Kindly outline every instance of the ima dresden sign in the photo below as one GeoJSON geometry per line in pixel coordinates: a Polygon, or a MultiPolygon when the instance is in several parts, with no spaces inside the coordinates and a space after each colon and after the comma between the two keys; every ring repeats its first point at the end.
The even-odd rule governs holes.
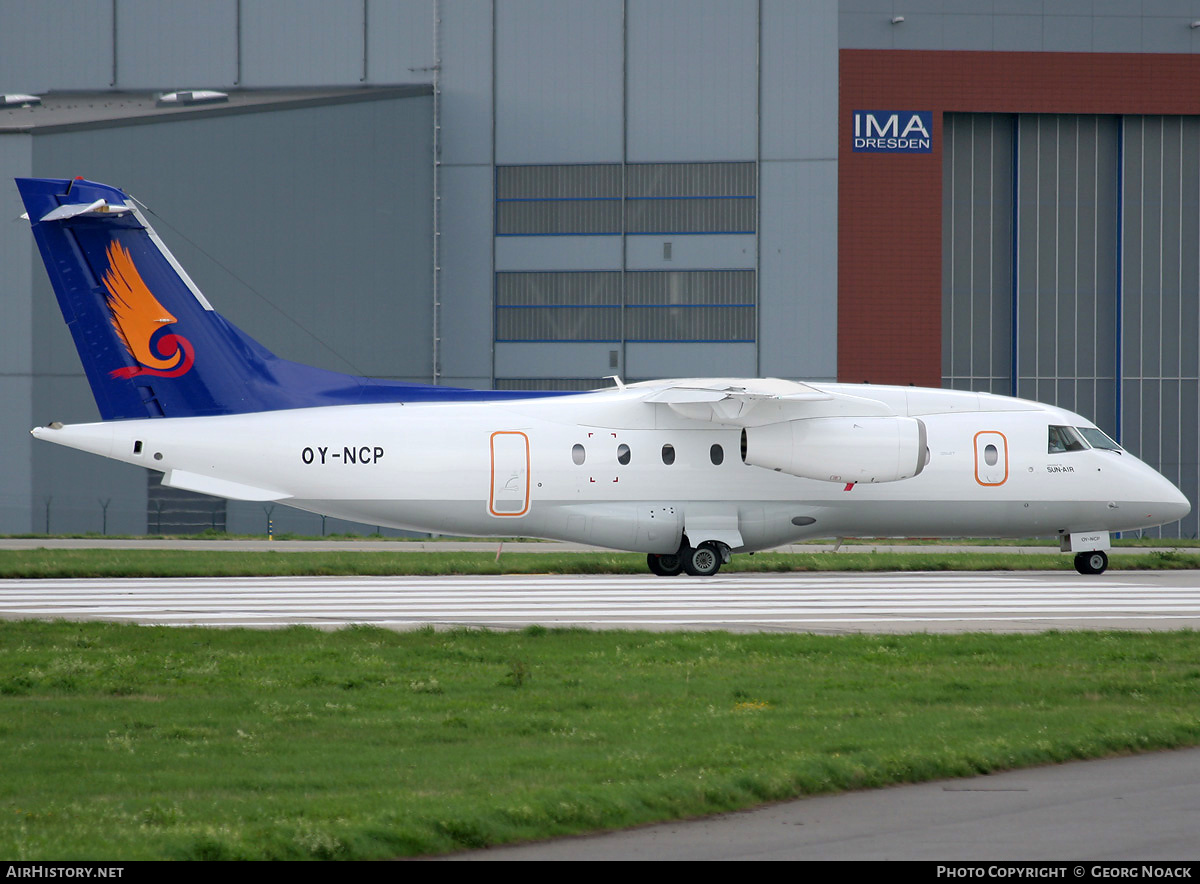
{"type": "Polygon", "coordinates": [[[861,110],[853,112],[853,152],[910,153],[932,153],[932,111],[861,110]]]}

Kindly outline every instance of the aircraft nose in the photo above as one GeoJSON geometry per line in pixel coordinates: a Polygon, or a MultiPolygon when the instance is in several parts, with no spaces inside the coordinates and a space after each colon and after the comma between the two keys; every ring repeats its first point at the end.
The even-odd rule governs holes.
{"type": "Polygon", "coordinates": [[[1192,508],[1190,501],[1172,482],[1161,475],[1157,474],[1156,492],[1149,502],[1156,509],[1151,515],[1162,524],[1183,519],[1189,514],[1192,508]]]}
{"type": "Polygon", "coordinates": [[[1178,490],[1175,486],[1168,482],[1169,487],[1173,493],[1164,503],[1165,509],[1169,513],[1168,518],[1170,521],[1181,520],[1189,514],[1192,508],[1190,502],[1184,494],[1178,490]]]}

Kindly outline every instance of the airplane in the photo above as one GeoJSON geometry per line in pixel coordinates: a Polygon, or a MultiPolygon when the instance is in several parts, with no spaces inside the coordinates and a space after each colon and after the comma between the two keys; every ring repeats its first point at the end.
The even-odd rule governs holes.
{"type": "Polygon", "coordinates": [[[690,378],[630,383],[584,393],[483,391],[357,377],[291,362],[275,355],[219,315],[151,227],[135,201],[118,189],[83,178],[16,179],[45,267],[73,336],[102,420],[76,424],[51,423],[31,431],[36,438],[162,472],[164,485],[234,500],[275,501],[315,513],[381,526],[452,535],[546,538],[643,553],[655,575],[712,576],[736,553],[750,553],[813,537],[876,536],[1056,536],[1082,575],[1104,572],[1112,532],[1149,528],[1185,517],[1191,504],[1171,482],[1114,442],[1090,420],[1061,408],[992,394],[951,390],[765,379],[690,378]]]}

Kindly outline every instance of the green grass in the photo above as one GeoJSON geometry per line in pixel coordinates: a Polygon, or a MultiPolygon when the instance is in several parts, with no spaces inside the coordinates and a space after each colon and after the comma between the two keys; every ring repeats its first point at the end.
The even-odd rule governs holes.
{"type": "Polygon", "coordinates": [[[1200,667],[1195,633],[857,636],[755,635],[562,631],[530,628],[518,633],[291,629],[276,631],[177,629],[91,623],[3,622],[0,626],[0,853],[8,859],[373,858],[425,854],[694,816],[803,795],[1200,743],[1200,667]]]}
{"type": "MultiPolygon", "coordinates": [[[[0,578],[35,578],[232,576],[507,574],[542,573],[646,573],[645,555],[620,553],[503,553],[498,560],[493,552],[428,552],[356,551],[288,552],[89,549],[83,550],[0,550],[0,578]]],[[[1072,556],[1055,552],[1024,554],[1002,553],[928,553],[918,551],[901,553],[764,553],[735,556],[722,572],[805,571],[914,571],[1073,570],[1072,556]]],[[[1110,556],[1110,568],[1131,570],[1172,570],[1200,568],[1200,552],[1155,551],[1110,556]]]]}

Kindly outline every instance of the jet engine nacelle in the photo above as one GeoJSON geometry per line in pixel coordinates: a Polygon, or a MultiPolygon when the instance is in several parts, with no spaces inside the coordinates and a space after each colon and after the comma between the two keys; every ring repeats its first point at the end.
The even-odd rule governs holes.
{"type": "Polygon", "coordinates": [[[796,420],[743,429],[742,440],[744,463],[816,480],[851,483],[872,483],[896,481],[913,477],[921,472],[926,462],[926,428],[920,420],[904,416],[883,417],[827,417],[796,420]]]}

